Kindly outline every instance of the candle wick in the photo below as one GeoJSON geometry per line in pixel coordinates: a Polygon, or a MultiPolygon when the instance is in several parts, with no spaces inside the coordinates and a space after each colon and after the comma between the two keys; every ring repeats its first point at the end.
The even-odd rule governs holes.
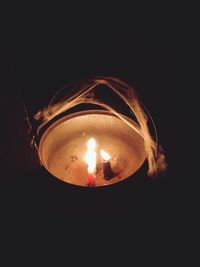
{"type": "Polygon", "coordinates": [[[103,171],[104,179],[107,180],[108,180],[113,177],[114,174],[111,168],[111,165],[109,160],[103,160],[103,171]]]}

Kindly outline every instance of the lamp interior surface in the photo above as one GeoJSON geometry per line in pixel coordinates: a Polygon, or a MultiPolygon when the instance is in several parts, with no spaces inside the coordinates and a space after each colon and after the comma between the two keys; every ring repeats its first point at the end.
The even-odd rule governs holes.
{"type": "MultiPolygon", "coordinates": [[[[95,186],[101,186],[108,185],[119,182],[133,175],[141,166],[145,162],[146,157],[143,137],[119,118],[108,111],[100,110],[93,110],[91,111],[83,111],[62,117],[48,127],[43,134],[39,143],[39,155],[41,162],[47,171],[57,178],[68,183],[80,186],[87,186],[87,165],[84,159],[84,156],[87,150],[87,143],[90,138],[94,138],[96,140],[97,164],[97,171],[95,179],[95,186]],[[108,181],[104,178],[102,162],[100,156],[100,148],[107,152],[111,156],[110,163],[112,169],[113,175],[108,181]]],[[[132,123],[139,127],[135,122],[131,120],[132,123]]]]}

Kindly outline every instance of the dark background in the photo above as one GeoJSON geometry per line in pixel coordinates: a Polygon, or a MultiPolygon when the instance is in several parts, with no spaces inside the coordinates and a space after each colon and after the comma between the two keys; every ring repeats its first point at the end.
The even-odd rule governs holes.
{"type": "Polygon", "coordinates": [[[85,227],[82,223],[85,219],[92,218],[89,225],[85,229],[95,228],[96,218],[100,218],[101,227],[109,228],[120,227],[119,220],[123,222],[123,227],[133,221],[134,225],[129,228],[141,229],[147,233],[159,229],[161,235],[178,235],[177,239],[186,237],[189,227],[186,221],[193,221],[196,199],[195,189],[194,158],[194,151],[191,144],[194,137],[191,131],[191,114],[194,108],[192,101],[188,101],[188,90],[192,99],[194,91],[191,86],[189,60],[192,50],[184,41],[190,38],[184,31],[184,25],[171,23],[167,20],[160,25],[157,20],[154,25],[148,25],[148,18],[142,25],[142,19],[134,29],[132,21],[125,24],[116,23],[116,18],[111,21],[111,28],[105,22],[93,28],[91,24],[99,20],[95,15],[87,25],[64,20],[57,27],[54,23],[32,24],[22,31],[20,26],[15,27],[13,21],[12,34],[8,31],[1,52],[1,118],[0,146],[1,176],[0,184],[2,221],[11,228],[15,225],[37,225],[40,230],[44,228],[52,222],[56,222],[56,229],[63,228],[73,219],[78,217],[75,224],[77,230],[85,227]],[[31,136],[26,118],[24,106],[27,110],[31,121],[33,114],[40,108],[46,105],[56,91],[65,84],[96,75],[114,76],[123,80],[135,87],[140,98],[150,112],[154,120],[158,131],[159,141],[165,152],[168,164],[167,172],[155,178],[147,177],[145,164],[134,176],[122,182],[109,187],[95,188],[83,188],[64,183],[48,174],[39,164],[36,151],[30,145],[31,136]],[[109,218],[115,218],[110,226],[109,218]]]}

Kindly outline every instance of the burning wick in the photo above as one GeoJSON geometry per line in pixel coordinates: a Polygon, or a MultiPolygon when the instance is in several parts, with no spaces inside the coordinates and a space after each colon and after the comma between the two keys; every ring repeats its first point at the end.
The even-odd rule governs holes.
{"type": "Polygon", "coordinates": [[[87,151],[85,155],[85,160],[88,166],[87,170],[88,172],[88,186],[95,186],[95,182],[96,166],[96,154],[95,150],[96,146],[96,142],[94,138],[91,138],[87,143],[87,151]]]}
{"type": "Polygon", "coordinates": [[[111,169],[110,160],[109,162],[110,158],[110,155],[106,152],[104,150],[100,150],[100,152],[102,159],[103,167],[103,171],[104,179],[109,180],[113,175],[113,173],[111,169]]]}

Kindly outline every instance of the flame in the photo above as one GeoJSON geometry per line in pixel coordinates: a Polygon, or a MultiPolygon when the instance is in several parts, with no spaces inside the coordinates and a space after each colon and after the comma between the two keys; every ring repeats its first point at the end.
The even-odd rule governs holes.
{"type": "Polygon", "coordinates": [[[104,161],[106,161],[110,160],[111,157],[110,156],[108,153],[101,149],[100,152],[101,156],[104,161]]]}
{"type": "Polygon", "coordinates": [[[95,174],[96,172],[96,151],[95,153],[96,146],[96,142],[94,138],[91,138],[87,143],[87,151],[85,155],[85,162],[87,163],[88,167],[88,173],[95,174]]]}

